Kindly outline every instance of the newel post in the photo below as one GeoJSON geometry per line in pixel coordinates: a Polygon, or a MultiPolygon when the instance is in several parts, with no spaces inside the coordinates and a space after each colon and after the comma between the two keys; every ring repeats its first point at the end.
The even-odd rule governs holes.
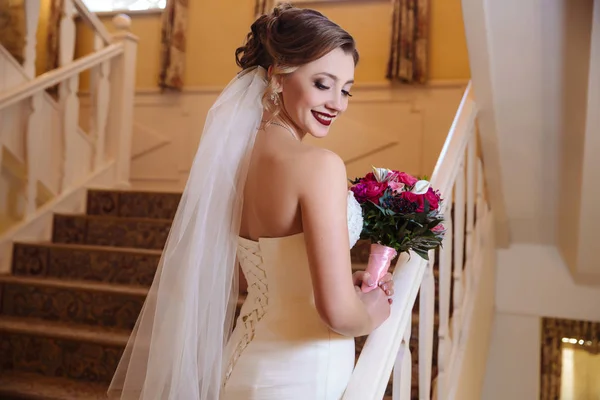
{"type": "Polygon", "coordinates": [[[118,32],[113,35],[113,43],[122,43],[124,50],[122,55],[114,59],[110,74],[110,105],[106,136],[106,148],[109,159],[115,160],[116,166],[115,183],[120,187],[130,187],[130,171],[133,123],[133,116],[135,89],[137,48],[138,38],[131,33],[131,20],[127,15],[121,14],[113,17],[113,23],[118,32]]]}

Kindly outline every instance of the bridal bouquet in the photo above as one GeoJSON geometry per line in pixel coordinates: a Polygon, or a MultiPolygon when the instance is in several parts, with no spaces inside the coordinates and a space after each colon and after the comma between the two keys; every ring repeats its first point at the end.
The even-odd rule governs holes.
{"type": "MultiPolygon", "coordinates": [[[[412,250],[424,259],[428,259],[428,251],[441,245],[445,231],[443,224],[443,217],[440,212],[442,200],[438,192],[433,189],[427,180],[420,180],[403,172],[373,167],[373,171],[365,176],[351,181],[351,189],[362,209],[364,222],[360,238],[371,240],[371,249],[367,271],[378,281],[386,273],[392,260],[399,253],[412,250]]],[[[363,291],[368,291],[372,288],[364,287],[363,291]]]]}

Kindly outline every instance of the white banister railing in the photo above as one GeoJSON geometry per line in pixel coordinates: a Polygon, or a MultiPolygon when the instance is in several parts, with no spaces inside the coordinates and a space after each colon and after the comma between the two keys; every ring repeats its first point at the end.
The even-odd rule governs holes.
{"type": "Polygon", "coordinates": [[[382,398],[393,368],[393,390],[392,396],[393,400],[414,398],[415,393],[411,393],[413,372],[418,371],[418,399],[451,399],[456,382],[452,380],[460,367],[459,343],[466,331],[465,324],[470,319],[467,315],[472,308],[466,307],[466,301],[473,298],[472,293],[479,269],[474,267],[474,254],[480,250],[475,236],[485,234],[479,229],[480,223],[487,215],[487,206],[483,193],[483,174],[482,163],[476,150],[477,140],[475,123],[476,109],[469,84],[463,97],[431,178],[432,186],[440,191],[443,199],[446,233],[443,245],[439,250],[439,263],[436,263],[436,251],[430,251],[428,262],[413,254],[400,256],[394,271],[395,294],[390,318],[367,338],[344,396],[343,400],[378,400],[382,398]],[[413,370],[410,341],[412,332],[413,308],[418,293],[418,370],[413,370]],[[436,300],[436,274],[438,278],[438,296],[436,300]]]}
{"type": "MultiPolygon", "coordinates": [[[[113,172],[112,183],[119,186],[127,186],[129,182],[129,170],[132,134],[137,38],[130,33],[131,20],[126,15],[119,15],[112,20],[117,32],[111,35],[95,15],[89,12],[81,0],[64,0],[60,24],[60,44],[59,67],[35,78],[35,53],[34,28],[39,18],[39,0],[26,0],[27,26],[26,58],[23,66],[24,74],[30,79],[16,86],[0,92],[0,120],[17,121],[16,115],[22,116],[24,124],[15,123],[0,127],[0,155],[6,145],[24,164],[26,175],[23,214],[20,219],[26,221],[31,220],[38,209],[38,185],[42,182],[53,196],[58,197],[80,186],[84,180],[104,169],[110,164],[113,172]],[[73,19],[76,12],[95,31],[94,52],[74,61],[75,35],[75,24],[73,19]],[[91,71],[90,89],[92,104],[89,117],[88,132],[84,132],[80,126],[80,117],[88,114],[80,109],[78,92],[80,73],[91,71]],[[46,90],[58,85],[58,103],[46,94],[46,90]]],[[[4,237],[0,237],[0,242],[5,242],[4,237]]]]}
{"type": "Polygon", "coordinates": [[[101,63],[105,60],[110,60],[123,53],[124,48],[122,43],[116,43],[99,51],[86,56],[72,63],[67,67],[54,70],[41,75],[36,79],[26,83],[18,87],[0,93],[0,109],[4,109],[25,99],[29,98],[35,94],[64,81],[68,80],[71,76],[77,76],[82,72],[91,68],[101,63]]]}
{"type": "MultiPolygon", "coordinates": [[[[61,15],[59,45],[60,50],[59,61],[59,66],[64,66],[69,64],[73,60],[75,45],[75,24],[74,19],[76,15],[79,15],[83,21],[93,30],[100,46],[95,46],[96,50],[111,43],[113,38],[104,25],[96,15],[88,10],[82,0],[64,0],[61,15]]],[[[39,22],[41,5],[41,0],[27,0],[24,2],[25,18],[25,45],[23,53],[24,57],[23,67],[27,76],[32,80],[36,75],[37,31],[39,22]]]]}
{"type": "Polygon", "coordinates": [[[37,30],[40,13],[40,0],[25,1],[24,7],[26,16],[25,25],[25,47],[23,52],[24,58],[23,67],[27,76],[30,78],[34,77],[36,73],[36,58],[37,36],[37,30]]]}
{"type": "Polygon", "coordinates": [[[112,40],[112,35],[108,31],[104,25],[100,20],[97,15],[89,11],[89,10],[83,2],[82,0],[73,0],[74,5],[78,13],[86,24],[95,32],[95,37],[101,40],[99,41],[105,45],[111,44],[112,40]]]}

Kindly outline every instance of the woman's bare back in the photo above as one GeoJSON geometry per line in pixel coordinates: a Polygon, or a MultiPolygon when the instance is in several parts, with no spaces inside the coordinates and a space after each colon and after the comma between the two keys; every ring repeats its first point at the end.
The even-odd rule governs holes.
{"type": "Polygon", "coordinates": [[[258,132],[250,162],[244,194],[244,201],[240,231],[240,236],[253,240],[270,237],[284,237],[303,232],[298,196],[302,177],[301,171],[304,165],[316,149],[302,144],[291,136],[289,132],[273,126],[258,132]]]}

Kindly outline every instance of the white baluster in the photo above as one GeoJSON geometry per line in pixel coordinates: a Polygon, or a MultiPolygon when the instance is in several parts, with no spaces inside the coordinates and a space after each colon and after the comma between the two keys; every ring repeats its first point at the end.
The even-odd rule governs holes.
{"type": "Polygon", "coordinates": [[[435,323],[435,282],[433,268],[435,261],[435,251],[430,251],[429,256],[430,260],[425,271],[424,277],[420,287],[419,302],[419,313],[418,370],[419,382],[418,391],[420,400],[431,400],[431,394],[432,365],[433,349],[433,343],[435,323]]]}
{"type": "Polygon", "coordinates": [[[96,33],[94,36],[94,50],[96,51],[100,50],[105,47],[105,45],[104,41],[100,35],[96,33]]]}
{"type": "MultiPolygon", "coordinates": [[[[477,191],[476,210],[476,214],[477,224],[479,225],[483,217],[486,207],[486,203],[484,197],[484,179],[482,161],[478,157],[477,162],[477,191]]],[[[483,244],[478,242],[482,240],[482,235],[478,232],[476,232],[476,240],[478,241],[477,246],[483,244]]]]}
{"type": "Polygon", "coordinates": [[[466,292],[469,293],[472,287],[473,277],[473,269],[472,260],[474,248],[474,226],[475,204],[475,182],[476,160],[476,137],[474,129],[473,131],[468,144],[467,153],[467,208],[466,212],[467,216],[466,231],[466,265],[465,269],[466,281],[466,292]]]}
{"type": "Polygon", "coordinates": [[[37,30],[40,13],[40,0],[28,0],[24,2],[26,23],[26,33],[24,53],[24,61],[23,65],[25,72],[30,79],[34,78],[36,74],[36,56],[37,34],[37,30]]]}
{"type": "Polygon", "coordinates": [[[410,348],[410,341],[412,326],[412,312],[409,321],[408,326],[405,332],[395,363],[393,373],[393,387],[392,400],[411,400],[412,362],[410,348]]]}
{"type": "Polygon", "coordinates": [[[79,110],[79,100],[77,94],[79,80],[79,76],[75,75],[60,84],[60,103],[63,114],[63,122],[64,154],[61,189],[62,193],[71,186],[80,172],[76,169],[81,166],[77,163],[79,152],[76,146],[77,143],[79,110]]]}
{"type": "MultiPolygon", "coordinates": [[[[446,393],[446,385],[445,380],[449,362],[452,345],[452,341],[449,330],[450,306],[450,293],[452,274],[452,249],[453,223],[451,215],[451,204],[449,204],[445,212],[446,233],[443,242],[443,246],[440,250],[439,283],[439,316],[440,322],[438,330],[438,363],[437,390],[438,399],[443,399],[446,393]]],[[[453,199],[451,191],[448,197],[450,202],[453,199]]]]}
{"type": "MultiPolygon", "coordinates": [[[[453,327],[452,334],[452,338],[458,338],[462,319],[463,285],[463,271],[464,239],[465,205],[465,177],[464,160],[460,165],[455,184],[455,191],[454,202],[455,206],[454,215],[454,252],[453,275],[454,282],[453,287],[453,310],[452,323],[453,327]]],[[[454,343],[459,342],[455,339],[454,343]]]]}
{"type": "Polygon", "coordinates": [[[131,21],[129,17],[121,14],[112,20],[119,32],[114,35],[115,40],[124,43],[124,54],[115,60],[111,69],[110,92],[110,105],[106,141],[108,155],[116,161],[116,184],[123,187],[129,186],[131,154],[131,146],[133,127],[133,112],[135,88],[137,38],[130,33],[131,21]]]}
{"type": "Polygon", "coordinates": [[[63,11],[60,23],[59,52],[59,66],[64,66],[72,62],[74,58],[76,30],[74,19],[75,13],[75,8],[72,0],[63,0],[63,11]]]}
{"type": "Polygon", "coordinates": [[[27,151],[26,155],[27,159],[27,194],[25,215],[30,216],[34,214],[37,208],[37,188],[39,176],[38,165],[38,161],[40,156],[39,152],[44,150],[39,145],[40,142],[39,137],[40,133],[44,130],[41,112],[42,98],[42,93],[38,92],[29,99],[30,108],[30,112],[28,117],[26,141],[27,151]]]}
{"type": "Polygon", "coordinates": [[[107,61],[100,64],[95,70],[94,86],[91,92],[92,98],[91,123],[92,128],[91,133],[95,140],[94,170],[97,170],[102,166],[105,160],[106,126],[107,128],[110,90],[109,80],[110,68],[110,62],[107,61]]]}

